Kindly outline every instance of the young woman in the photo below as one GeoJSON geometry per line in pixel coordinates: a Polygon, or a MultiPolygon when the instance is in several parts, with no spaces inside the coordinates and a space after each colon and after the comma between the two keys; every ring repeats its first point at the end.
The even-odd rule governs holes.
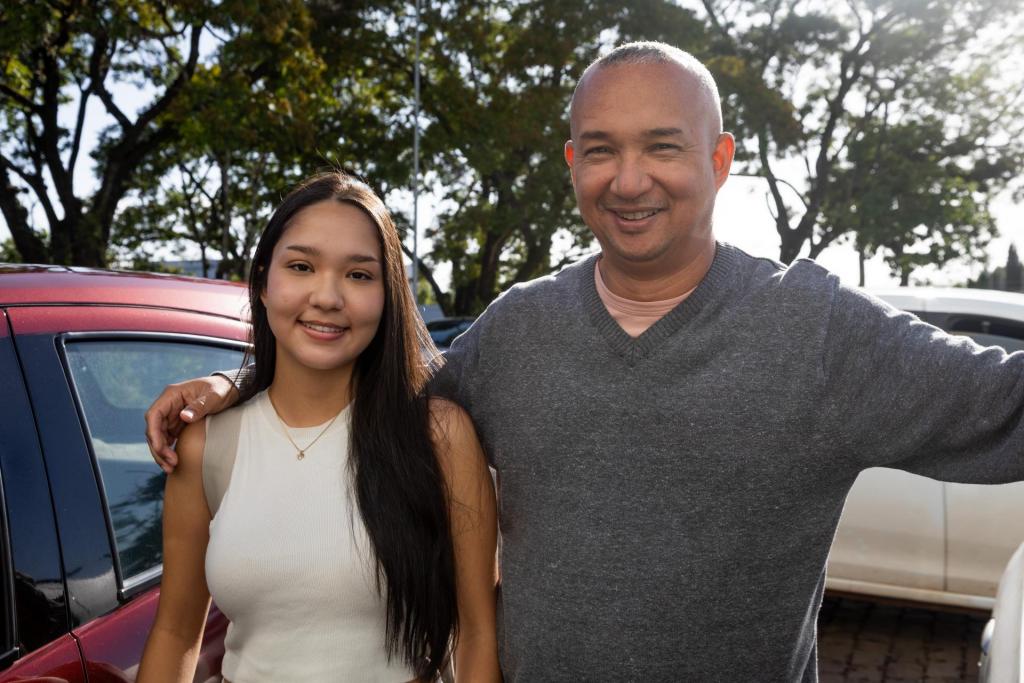
{"type": "Polygon", "coordinates": [[[225,495],[212,521],[203,486],[204,424],[188,425],[178,441],[179,466],[167,478],[164,514],[164,570],[159,607],[138,674],[139,683],[192,680],[211,596],[229,620],[222,671],[226,681],[431,681],[447,663],[452,642],[458,680],[499,681],[495,628],[495,502],[490,477],[470,419],[454,404],[423,396],[429,370],[422,354],[435,350],[416,311],[406,280],[397,231],[383,203],[366,185],[340,172],[313,176],[287,196],[271,218],[256,249],[250,281],[255,369],[235,411],[242,411],[237,455],[225,495]]]}

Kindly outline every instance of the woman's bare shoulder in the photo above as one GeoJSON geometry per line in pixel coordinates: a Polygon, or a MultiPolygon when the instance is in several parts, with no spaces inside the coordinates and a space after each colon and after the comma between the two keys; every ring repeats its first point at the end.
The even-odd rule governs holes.
{"type": "Polygon", "coordinates": [[[449,438],[465,436],[467,432],[475,434],[475,429],[471,418],[465,409],[456,403],[446,398],[432,396],[429,400],[430,421],[434,437],[445,436],[449,438]]]}
{"type": "Polygon", "coordinates": [[[179,468],[183,467],[191,471],[201,471],[203,462],[203,456],[206,440],[206,422],[208,418],[198,422],[187,424],[179,436],[175,448],[179,461],[179,468]]]}

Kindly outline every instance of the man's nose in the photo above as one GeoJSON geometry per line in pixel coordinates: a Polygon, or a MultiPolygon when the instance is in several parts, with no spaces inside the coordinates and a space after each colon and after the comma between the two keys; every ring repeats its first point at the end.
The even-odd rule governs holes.
{"type": "Polygon", "coordinates": [[[651,189],[653,183],[648,170],[642,159],[637,155],[623,155],[619,161],[615,176],[610,189],[616,195],[625,199],[633,199],[641,196],[651,189]]]}

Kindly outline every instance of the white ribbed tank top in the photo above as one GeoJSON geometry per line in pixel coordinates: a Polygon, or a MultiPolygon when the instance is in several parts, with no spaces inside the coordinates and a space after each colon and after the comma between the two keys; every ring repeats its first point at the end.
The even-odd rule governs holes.
{"type": "Polygon", "coordinates": [[[369,558],[369,542],[355,503],[347,467],[349,424],[348,407],[300,462],[282,430],[287,429],[300,448],[313,440],[327,424],[309,428],[288,429],[278,418],[265,391],[236,409],[243,411],[237,456],[229,485],[211,525],[206,561],[207,584],[215,603],[229,620],[221,675],[232,683],[297,681],[335,683],[342,681],[394,683],[412,680],[415,676],[397,657],[389,665],[384,647],[384,602],[376,593],[369,558]]]}

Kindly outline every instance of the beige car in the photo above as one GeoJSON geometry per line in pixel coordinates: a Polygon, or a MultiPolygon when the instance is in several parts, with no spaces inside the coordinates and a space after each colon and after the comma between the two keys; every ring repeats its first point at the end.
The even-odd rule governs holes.
{"type": "MultiPolygon", "coordinates": [[[[873,468],[863,472],[850,492],[829,558],[827,589],[889,598],[989,610],[993,607],[1000,577],[1014,551],[1024,542],[1024,483],[990,486],[945,483],[891,469],[873,468]]],[[[998,345],[1012,351],[1024,349],[1024,294],[967,289],[898,288],[871,292],[896,307],[917,314],[920,318],[953,334],[970,336],[982,345],[998,345]]]]}

